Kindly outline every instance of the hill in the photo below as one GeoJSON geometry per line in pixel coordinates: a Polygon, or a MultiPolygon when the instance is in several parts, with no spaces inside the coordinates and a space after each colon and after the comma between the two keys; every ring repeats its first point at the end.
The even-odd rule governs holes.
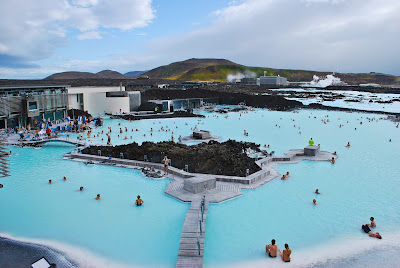
{"type": "Polygon", "coordinates": [[[95,74],[99,78],[116,79],[124,79],[128,78],[124,75],[118,72],[110,70],[104,70],[95,74]]]}
{"type": "Polygon", "coordinates": [[[56,73],[45,78],[45,79],[49,80],[68,79],[90,79],[97,78],[95,74],[88,72],[79,72],[72,71],[68,72],[56,73]]]}
{"type": "Polygon", "coordinates": [[[125,76],[130,77],[137,77],[149,71],[130,71],[132,72],[128,72],[124,74],[125,76]]]}
{"type": "MultiPolygon", "coordinates": [[[[145,73],[151,79],[164,79],[190,81],[207,81],[226,82],[228,75],[234,75],[239,74],[242,76],[249,76],[258,77],[264,75],[265,71],[267,76],[274,76],[279,75],[287,78],[291,82],[308,82],[312,80],[314,75],[324,77],[333,72],[324,72],[305,70],[277,69],[265,67],[250,67],[242,65],[223,59],[190,59],[184,61],[171,63],[171,64],[155,68],[145,73]]],[[[387,86],[400,86],[400,77],[391,75],[376,73],[335,73],[335,76],[340,78],[343,81],[351,85],[355,85],[369,83],[375,83],[387,86]]]]}
{"type": "MultiPolygon", "coordinates": [[[[187,81],[189,77],[194,77],[193,72],[197,70],[203,73],[205,69],[210,68],[217,74],[219,70],[214,69],[218,66],[239,66],[239,65],[228,60],[222,59],[197,59],[193,58],[183,61],[179,62],[175,62],[168,65],[158,67],[149,71],[143,74],[148,76],[152,79],[156,78],[160,79],[164,79],[164,78],[176,80],[181,80],[180,77],[187,77],[183,79],[187,81]]],[[[204,77],[208,77],[210,75],[205,74],[204,77]]],[[[197,80],[202,80],[200,79],[194,79],[197,80]]]]}
{"type": "Polygon", "coordinates": [[[45,78],[45,80],[62,80],[83,79],[125,79],[129,78],[125,76],[118,72],[110,70],[104,70],[102,71],[97,73],[83,72],[77,72],[75,71],[58,73],[51,75],[45,78]]]}

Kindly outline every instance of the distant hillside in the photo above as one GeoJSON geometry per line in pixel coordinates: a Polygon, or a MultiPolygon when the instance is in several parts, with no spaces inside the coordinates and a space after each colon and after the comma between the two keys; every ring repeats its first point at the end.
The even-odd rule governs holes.
{"type": "Polygon", "coordinates": [[[130,71],[132,72],[128,72],[124,74],[125,76],[130,77],[137,77],[149,71],[130,71]]]}
{"type": "Polygon", "coordinates": [[[95,74],[88,72],[80,72],[70,71],[72,72],[67,72],[57,73],[44,78],[49,80],[66,79],[90,79],[97,78],[96,74],[95,74]]]}
{"type": "MultiPolygon", "coordinates": [[[[214,72],[217,72],[214,67],[221,66],[239,66],[239,65],[228,60],[222,59],[193,59],[195,58],[179,62],[175,62],[165,66],[161,66],[151,70],[143,74],[148,76],[152,79],[157,78],[164,78],[176,80],[181,80],[180,77],[187,77],[182,79],[187,81],[187,78],[194,77],[198,77],[191,74],[195,70],[203,71],[208,68],[214,69],[214,72]],[[187,73],[191,72],[189,75],[187,73]]],[[[209,77],[209,74],[205,74],[204,77],[209,77]]],[[[209,80],[212,79],[211,75],[209,80]]],[[[200,80],[199,78],[194,80],[200,80]]]]}
{"type": "Polygon", "coordinates": [[[118,72],[110,70],[104,70],[102,71],[97,73],[83,72],[74,72],[76,71],[57,73],[49,76],[44,79],[48,80],[60,80],[81,79],[125,79],[129,78],[125,76],[118,72]]]}
{"type": "MultiPolygon", "coordinates": [[[[234,75],[238,73],[245,74],[243,73],[251,74],[257,77],[264,75],[264,70],[268,76],[274,76],[279,75],[287,78],[292,82],[308,82],[312,80],[314,75],[323,77],[333,72],[323,72],[304,70],[276,69],[265,67],[250,67],[234,63],[228,60],[222,59],[190,59],[183,61],[173,63],[153,69],[145,73],[151,79],[164,79],[190,81],[206,81],[227,82],[227,75],[234,75]]],[[[376,83],[387,86],[400,86],[400,77],[391,75],[376,73],[335,73],[335,76],[341,78],[341,80],[351,85],[356,85],[366,83],[376,83]]]]}
{"type": "Polygon", "coordinates": [[[126,79],[127,77],[120,73],[115,71],[109,70],[104,70],[95,74],[99,78],[116,79],[126,79]]]}

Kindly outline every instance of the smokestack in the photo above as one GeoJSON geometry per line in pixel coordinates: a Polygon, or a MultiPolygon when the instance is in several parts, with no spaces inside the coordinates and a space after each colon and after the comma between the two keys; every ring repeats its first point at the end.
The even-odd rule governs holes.
{"type": "Polygon", "coordinates": [[[120,91],[122,91],[122,82],[120,82],[120,91]]]}

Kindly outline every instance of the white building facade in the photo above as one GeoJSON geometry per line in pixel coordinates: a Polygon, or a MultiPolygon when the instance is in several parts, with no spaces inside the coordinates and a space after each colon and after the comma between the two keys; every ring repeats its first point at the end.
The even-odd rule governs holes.
{"type": "Polygon", "coordinates": [[[129,113],[136,110],[141,104],[140,91],[125,91],[125,87],[119,86],[121,87],[72,87],[68,88],[68,97],[69,109],[78,109],[86,111],[94,116],[104,115],[105,113],[110,114],[129,113]]]}

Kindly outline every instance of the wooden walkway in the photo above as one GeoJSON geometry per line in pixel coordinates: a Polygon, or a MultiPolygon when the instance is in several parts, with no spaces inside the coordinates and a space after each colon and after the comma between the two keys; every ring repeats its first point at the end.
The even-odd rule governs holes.
{"type": "Polygon", "coordinates": [[[203,267],[204,246],[205,232],[206,223],[208,207],[209,203],[206,199],[203,200],[197,200],[191,202],[191,206],[186,215],[183,226],[181,236],[177,262],[176,264],[176,268],[199,268],[203,267]]]}

